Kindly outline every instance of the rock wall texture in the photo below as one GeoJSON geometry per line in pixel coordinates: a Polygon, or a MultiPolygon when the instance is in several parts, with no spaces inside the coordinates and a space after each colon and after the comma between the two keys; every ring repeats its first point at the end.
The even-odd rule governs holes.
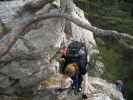
{"type": "MultiPolygon", "coordinates": [[[[0,61],[0,94],[3,95],[25,95],[23,96],[30,95],[36,95],[31,99],[36,100],[59,100],[60,96],[64,96],[65,100],[81,100],[81,94],[78,96],[72,96],[71,94],[67,94],[64,90],[65,95],[63,94],[57,94],[52,92],[52,90],[44,90],[40,92],[38,92],[38,85],[41,79],[42,80],[47,79],[55,74],[55,63],[51,64],[48,63],[48,57],[54,55],[56,51],[59,47],[63,40],[67,46],[72,39],[80,41],[84,41],[88,49],[88,59],[94,54],[99,52],[96,48],[96,43],[92,32],[81,28],[76,25],[72,23],[71,24],[72,37],[69,38],[69,41],[66,37],[66,33],[63,32],[64,24],[65,20],[60,18],[52,18],[54,19],[50,19],[43,21],[42,20],[39,24],[39,28],[32,30],[27,34],[26,33],[25,38],[37,49],[31,52],[26,46],[22,40],[19,40],[6,56],[2,59],[0,61]]],[[[91,100],[123,100],[123,97],[122,99],[117,96],[117,94],[121,97],[122,97],[120,93],[113,88],[113,86],[101,79],[95,78],[91,78],[90,76],[90,80],[88,77],[88,83],[89,81],[92,85],[92,95],[91,100]],[[94,92],[98,92],[99,93],[94,93],[94,92]]],[[[9,24],[10,20],[15,13],[18,7],[26,3],[20,0],[19,1],[15,0],[17,1],[4,2],[0,2],[0,15],[5,22],[9,24]]],[[[96,66],[91,72],[92,74],[96,76],[100,76],[103,72],[104,67],[102,63],[99,61],[96,62],[96,66]]],[[[72,14],[76,17],[80,18],[85,21],[88,22],[84,15],[83,11],[77,7],[73,3],[73,9],[72,14]]],[[[57,7],[53,6],[53,8],[48,12],[54,12],[58,11],[57,7]]],[[[44,13],[46,8],[44,6],[44,9],[40,9],[39,13],[44,13]]],[[[58,4],[55,1],[53,5],[58,4]]],[[[5,96],[6,100],[7,100],[8,96],[7,99],[5,96]]]]}

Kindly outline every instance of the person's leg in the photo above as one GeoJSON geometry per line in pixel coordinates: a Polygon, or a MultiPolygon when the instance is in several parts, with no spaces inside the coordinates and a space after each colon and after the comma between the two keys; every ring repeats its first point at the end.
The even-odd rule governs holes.
{"type": "Polygon", "coordinates": [[[79,73],[78,82],[78,90],[80,93],[82,88],[81,87],[82,82],[83,78],[82,80],[82,75],[83,74],[79,73]]]}
{"type": "Polygon", "coordinates": [[[81,88],[82,78],[81,74],[78,72],[77,72],[74,77],[73,80],[74,81],[73,86],[75,90],[75,91],[80,92],[81,92],[81,88]]]}
{"type": "Polygon", "coordinates": [[[79,80],[79,76],[77,72],[73,77],[71,77],[73,81],[72,88],[76,90],[79,88],[80,81],[79,80]]]}
{"type": "Polygon", "coordinates": [[[70,78],[73,80],[72,89],[76,88],[75,87],[76,81],[76,77],[75,76],[77,75],[75,75],[70,78]]]}
{"type": "Polygon", "coordinates": [[[79,77],[79,73],[77,71],[76,76],[76,80],[75,78],[76,82],[75,87],[76,87],[76,91],[78,91],[80,82],[79,77]]]}

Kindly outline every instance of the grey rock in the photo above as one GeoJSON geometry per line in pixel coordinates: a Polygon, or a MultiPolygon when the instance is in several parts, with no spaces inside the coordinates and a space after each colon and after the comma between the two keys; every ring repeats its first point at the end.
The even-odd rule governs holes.
{"type": "Polygon", "coordinates": [[[57,96],[50,91],[44,91],[42,92],[38,95],[33,97],[33,100],[57,100],[57,96]]]}
{"type": "MultiPolygon", "coordinates": [[[[42,80],[47,79],[53,75],[55,71],[56,72],[54,64],[49,64],[48,61],[48,56],[53,56],[58,48],[62,42],[63,40],[67,46],[71,41],[66,39],[66,35],[63,31],[64,25],[64,21],[66,20],[59,18],[53,18],[41,22],[42,25],[43,26],[35,30],[30,31],[29,33],[25,35],[25,38],[29,40],[37,49],[37,50],[33,52],[29,51],[23,43],[22,41],[17,41],[16,45],[14,47],[16,51],[20,51],[13,55],[18,57],[9,62],[1,67],[0,72],[5,73],[5,76],[4,76],[0,74],[0,91],[1,89],[3,93],[15,94],[16,93],[20,95],[30,95],[35,93],[37,95],[33,97],[33,100],[59,100],[60,96],[64,96],[63,99],[66,100],[81,100],[82,93],[78,96],[74,96],[70,94],[65,94],[67,93],[57,95],[52,92],[52,90],[45,90],[41,92],[37,92],[37,87],[41,79],[42,80]],[[31,59],[34,53],[39,54],[39,58],[35,59],[31,59]],[[28,56],[28,59],[26,55],[27,53],[31,53],[32,54],[28,56]],[[17,78],[17,83],[13,84],[14,83],[17,78]],[[14,79],[10,81],[10,77],[14,79]]],[[[91,82],[93,88],[92,89],[92,95],[91,100],[114,100],[113,97],[117,100],[124,100],[123,98],[121,99],[122,95],[111,85],[103,80],[98,78],[89,78],[92,79],[88,82],[91,82]]],[[[96,47],[96,43],[92,32],[81,28],[76,25],[72,23],[71,22],[72,30],[72,39],[85,42],[88,49],[88,59],[90,59],[93,54],[98,54],[99,52],[96,47]]],[[[5,19],[3,18],[5,22],[8,22],[8,18],[9,20],[14,14],[14,12],[17,8],[23,4],[24,4],[24,2],[15,0],[15,1],[6,3],[5,4],[0,2],[0,16],[3,16],[7,18],[5,19]],[[4,9],[6,4],[7,6],[8,4],[8,9],[12,11],[6,11],[8,10],[4,9]],[[8,12],[10,16],[5,16],[8,14],[3,12],[8,12]],[[13,2],[13,6],[10,6],[9,6],[11,2],[11,4],[12,5],[13,2]],[[18,5],[15,3],[19,2],[18,5]],[[15,6],[15,9],[13,8],[11,8],[15,6]]],[[[83,21],[88,22],[84,15],[83,11],[77,7],[73,4],[72,14],[76,17],[81,18],[83,21]]],[[[103,74],[104,68],[103,64],[101,62],[97,61],[97,66],[93,70],[93,72],[95,76],[99,76],[103,74]]],[[[49,10],[52,13],[58,11],[57,8],[49,10]]],[[[13,58],[11,57],[13,56],[7,55],[10,57],[5,57],[5,59],[4,60],[13,58]]],[[[43,8],[40,12],[40,13],[47,12],[43,8]]],[[[11,100],[13,99],[8,99],[11,100]]]]}

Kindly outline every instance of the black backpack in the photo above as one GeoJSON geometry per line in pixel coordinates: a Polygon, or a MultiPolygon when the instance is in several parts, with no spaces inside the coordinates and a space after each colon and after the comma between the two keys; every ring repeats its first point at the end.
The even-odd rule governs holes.
{"type": "Polygon", "coordinates": [[[87,52],[86,47],[84,47],[82,43],[78,41],[73,41],[69,44],[67,53],[66,57],[66,61],[65,62],[66,64],[65,65],[72,63],[76,63],[78,66],[81,73],[84,74],[86,73],[87,57],[87,52]],[[84,55],[80,55],[79,52],[82,47],[83,47],[85,48],[84,49],[85,54],[84,55]]]}
{"type": "Polygon", "coordinates": [[[80,50],[82,46],[81,42],[75,41],[73,41],[73,42],[69,44],[68,49],[67,56],[73,58],[79,57],[79,50],[80,50]]]}

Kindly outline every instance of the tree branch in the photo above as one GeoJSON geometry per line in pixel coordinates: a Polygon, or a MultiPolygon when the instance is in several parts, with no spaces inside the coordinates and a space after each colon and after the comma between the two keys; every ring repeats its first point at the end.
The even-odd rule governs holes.
{"type": "Polygon", "coordinates": [[[47,14],[40,16],[35,17],[33,21],[30,23],[29,24],[29,25],[37,21],[43,20],[51,18],[53,18],[58,17],[56,18],[62,17],[70,21],[71,21],[79,26],[83,28],[91,31],[94,32],[95,35],[98,36],[114,36],[122,38],[132,39],[133,41],[133,36],[126,33],[122,33],[112,30],[105,30],[98,28],[94,26],[91,26],[88,22],[84,22],[84,21],[78,18],[71,15],[69,15],[66,13],[50,13],[52,14],[47,14]]]}
{"type": "Polygon", "coordinates": [[[10,33],[9,33],[1,39],[0,40],[0,58],[1,58],[5,55],[7,54],[10,49],[16,42],[19,36],[23,35],[25,34],[23,34],[26,29],[27,33],[29,30],[27,32],[26,28],[30,22],[31,23],[34,19],[33,18],[35,17],[33,17],[36,12],[46,5],[46,4],[51,2],[55,0],[36,0],[31,2],[30,2],[26,4],[22,7],[20,9],[18,15],[20,15],[16,17],[18,17],[18,21],[16,22],[16,26],[12,29],[10,33]],[[21,19],[21,23],[20,21],[21,19]]]}
{"type": "Polygon", "coordinates": [[[17,40],[18,36],[19,36],[23,33],[26,28],[34,23],[39,21],[48,19],[53,18],[59,18],[61,17],[73,22],[74,23],[81,27],[91,31],[94,32],[95,35],[102,36],[114,36],[124,38],[133,39],[133,36],[130,35],[125,33],[120,33],[116,31],[108,30],[104,30],[90,25],[89,23],[85,22],[78,18],[71,15],[69,15],[65,13],[50,13],[40,16],[32,17],[34,16],[30,17],[28,15],[29,19],[27,17],[27,20],[23,21],[21,21],[23,22],[19,24],[18,27],[17,27],[10,33],[14,34],[8,37],[8,41],[7,45],[3,45],[5,46],[4,49],[3,48],[1,50],[1,47],[0,50],[1,51],[3,50],[3,52],[1,52],[0,56],[0,58],[4,56],[10,49],[15,43],[17,40]]]}
{"type": "Polygon", "coordinates": [[[123,40],[121,39],[120,38],[119,43],[123,45],[129,49],[133,50],[133,46],[130,45],[123,40]]]}
{"type": "Polygon", "coordinates": [[[20,19],[23,21],[19,23],[17,23],[17,25],[12,29],[13,30],[4,37],[0,40],[0,58],[4,56],[6,54],[7,54],[10,49],[16,42],[19,36],[23,35],[25,27],[26,25],[27,27],[27,24],[33,20],[33,16],[29,15],[30,16],[24,16],[27,18],[25,19],[26,18],[22,19],[24,18],[20,19]]]}
{"type": "Polygon", "coordinates": [[[32,13],[36,12],[40,9],[44,7],[45,5],[54,1],[55,0],[34,0],[32,1],[31,1],[27,3],[22,7],[19,9],[18,14],[19,15],[23,15],[23,13],[28,12],[32,13]]]}

